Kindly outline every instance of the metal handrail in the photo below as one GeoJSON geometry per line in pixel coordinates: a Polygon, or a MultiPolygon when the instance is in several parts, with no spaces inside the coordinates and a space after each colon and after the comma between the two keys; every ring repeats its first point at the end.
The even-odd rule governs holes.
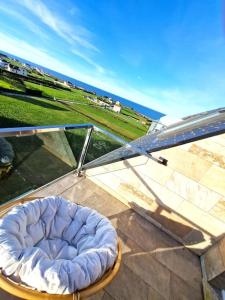
{"type": "Polygon", "coordinates": [[[85,124],[74,124],[58,125],[42,126],[22,127],[4,128],[0,128],[0,137],[20,136],[34,135],[40,133],[50,132],[59,131],[69,130],[76,129],[92,128],[95,126],[92,124],[87,124],[89,123],[85,124]]]}

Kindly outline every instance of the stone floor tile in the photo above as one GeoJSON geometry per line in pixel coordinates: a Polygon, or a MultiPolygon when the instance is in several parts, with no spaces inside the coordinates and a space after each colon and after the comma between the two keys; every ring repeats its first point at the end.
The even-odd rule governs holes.
{"type": "Polygon", "coordinates": [[[166,184],[166,185],[169,189],[182,197],[188,201],[190,201],[201,209],[205,211],[209,211],[217,202],[221,197],[222,196],[218,194],[195,181],[177,172],[174,172],[166,184]]]}
{"type": "Polygon", "coordinates": [[[157,228],[148,222],[143,218],[142,217],[137,215],[132,209],[130,209],[122,213],[117,216],[117,228],[119,228],[126,236],[130,236],[128,237],[133,240],[141,247],[143,246],[145,250],[149,250],[148,251],[156,249],[159,247],[167,246],[170,241],[172,245],[172,239],[170,238],[166,238],[164,239],[165,234],[157,228]],[[149,228],[147,230],[146,227],[147,226],[146,222],[149,224],[149,228]]]}
{"type": "Polygon", "coordinates": [[[103,297],[105,293],[104,290],[101,291],[92,296],[87,299],[89,300],[103,300],[103,297]]]}
{"type": "Polygon", "coordinates": [[[200,182],[203,185],[224,196],[225,196],[225,169],[216,166],[212,166],[205,174],[202,178],[200,182]]]}
{"type": "Polygon", "coordinates": [[[154,288],[149,287],[149,291],[148,298],[147,300],[166,300],[168,299],[166,294],[165,296],[166,297],[164,297],[158,293],[158,292],[153,289],[154,288]]]}
{"type": "Polygon", "coordinates": [[[129,253],[123,254],[123,261],[125,265],[129,267],[132,271],[146,283],[163,296],[169,294],[170,290],[170,271],[164,266],[156,260],[153,253],[144,251],[140,248],[129,253]]]}
{"type": "Polygon", "coordinates": [[[180,278],[174,274],[172,274],[171,277],[171,287],[170,291],[171,291],[170,295],[170,299],[169,297],[166,299],[175,300],[203,300],[203,296],[202,291],[196,290],[191,286],[187,284],[180,278]]]}
{"type": "Polygon", "coordinates": [[[216,204],[210,211],[210,214],[217,218],[223,222],[225,223],[225,197],[224,197],[220,199],[216,204]]]}
{"type": "Polygon", "coordinates": [[[225,267],[222,254],[219,243],[213,245],[204,255],[205,271],[206,269],[207,278],[209,281],[213,279],[224,272],[225,268],[225,267]]]}
{"type": "Polygon", "coordinates": [[[225,159],[224,146],[221,145],[212,141],[213,140],[209,140],[205,139],[207,140],[201,140],[195,143],[190,147],[189,152],[190,152],[197,155],[199,157],[203,159],[213,163],[218,166],[222,168],[225,168],[225,159]]]}
{"type": "Polygon", "coordinates": [[[225,230],[225,223],[224,223],[219,220],[218,220],[208,213],[204,212],[194,205],[187,201],[184,201],[178,208],[178,213],[179,213],[190,220],[196,227],[198,227],[204,231],[205,231],[213,237],[217,237],[223,234],[224,234],[225,230]]]}
{"type": "Polygon", "coordinates": [[[181,239],[193,230],[193,225],[189,222],[187,221],[181,216],[165,209],[159,207],[154,213],[150,214],[152,218],[158,222],[160,224],[166,229],[174,234],[181,239]]]}
{"type": "Polygon", "coordinates": [[[159,152],[161,156],[168,160],[167,166],[171,168],[192,179],[196,181],[199,181],[205,174],[212,164],[212,163],[200,158],[196,155],[184,150],[180,149],[179,148],[179,147],[163,150],[159,152]]]}
{"type": "MultiPolygon", "coordinates": [[[[113,300],[116,298],[114,298],[109,294],[106,292],[105,292],[101,300],[113,300]]],[[[121,300],[122,300],[122,299],[121,298],[121,300]]]]}
{"type": "Polygon", "coordinates": [[[8,293],[1,289],[0,290],[0,299],[3,300],[22,300],[22,299],[12,295],[8,293]]]}
{"type": "Polygon", "coordinates": [[[164,248],[160,249],[156,252],[156,259],[165,266],[173,273],[177,275],[181,278],[188,284],[198,289],[201,287],[201,278],[200,263],[198,259],[194,259],[197,258],[191,252],[189,256],[188,251],[181,246],[180,247],[163,249],[164,248]]]}
{"type": "Polygon", "coordinates": [[[115,279],[106,287],[106,291],[114,298],[118,300],[144,300],[148,299],[148,295],[149,291],[148,285],[129,268],[126,265],[122,264],[119,272],[115,279]]]}

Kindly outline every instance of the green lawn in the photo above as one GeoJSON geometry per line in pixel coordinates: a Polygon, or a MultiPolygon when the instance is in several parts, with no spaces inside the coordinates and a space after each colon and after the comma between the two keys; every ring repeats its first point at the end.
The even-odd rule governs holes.
{"type": "Polygon", "coordinates": [[[38,84],[33,83],[28,81],[24,81],[25,86],[30,89],[38,90],[42,91],[43,96],[47,97],[51,97],[51,98],[55,97],[58,99],[67,100],[82,101],[86,101],[84,102],[89,103],[91,102],[87,100],[82,96],[90,95],[80,90],[72,89],[67,88],[69,89],[60,88],[61,86],[62,85],[58,84],[57,83],[56,88],[52,88],[44,85],[38,84]]]}
{"type": "Polygon", "coordinates": [[[98,105],[94,105],[91,101],[84,98],[87,93],[79,90],[74,89],[70,91],[59,89],[55,89],[41,85],[36,84],[28,82],[25,82],[25,86],[30,89],[33,89],[42,91],[43,96],[50,97],[56,97],[56,99],[69,100],[73,101],[75,104],[68,103],[67,108],[75,112],[79,113],[85,117],[89,118],[89,122],[96,123],[110,130],[110,129],[117,134],[122,136],[130,140],[135,139],[145,134],[147,130],[148,126],[141,123],[145,119],[136,115],[132,110],[126,109],[126,113],[130,111],[130,115],[120,114],[114,112],[100,107],[98,105]],[[134,119],[134,115],[136,116],[134,119]]]}
{"type": "Polygon", "coordinates": [[[148,128],[148,124],[146,124],[146,118],[140,116],[134,111],[128,108],[123,108],[120,114],[118,114],[110,110],[100,107],[84,97],[91,94],[89,94],[81,90],[73,89],[64,89],[57,85],[55,88],[49,87],[47,82],[43,79],[43,84],[37,84],[29,81],[29,77],[23,81],[16,76],[12,75],[9,77],[5,75],[0,75],[0,86],[17,91],[24,91],[27,89],[40,90],[44,98],[37,98],[18,96],[10,97],[0,96],[0,115],[2,119],[0,122],[0,127],[11,127],[16,125],[14,124],[24,125],[28,124],[33,125],[42,125],[78,123],[93,123],[108,130],[113,133],[122,137],[127,140],[133,140],[145,134],[148,128]],[[54,97],[58,100],[65,100],[64,104],[57,101],[53,101],[54,97]]]}
{"type": "Polygon", "coordinates": [[[15,127],[15,124],[22,125],[46,125],[80,123],[85,123],[90,120],[79,114],[64,107],[64,105],[49,100],[29,98],[21,96],[10,96],[0,95],[0,127],[15,127]]]}
{"type": "Polygon", "coordinates": [[[44,99],[19,96],[8,96],[0,95],[0,127],[10,127],[30,125],[51,125],[81,123],[93,123],[108,130],[117,135],[121,136],[127,140],[131,140],[137,138],[145,133],[143,125],[139,124],[138,125],[134,124],[125,123],[117,114],[98,107],[73,103],[65,105],[55,101],[44,99]]]}
{"type": "MultiPolygon", "coordinates": [[[[45,100],[36,98],[29,98],[21,96],[17,96],[15,97],[0,95],[0,127],[11,127],[41,125],[52,125],[92,123],[105,128],[108,129],[100,123],[94,122],[88,117],[63,105],[63,104],[49,100],[45,100]]],[[[93,136],[89,151],[86,159],[89,161],[114,149],[120,146],[118,143],[104,135],[96,133],[93,136]]],[[[71,130],[67,133],[67,137],[71,145],[71,147],[77,160],[78,160],[84,140],[86,130],[82,129],[83,130],[71,130]]],[[[120,134],[111,129],[108,130],[118,135],[120,134]]]]}
{"type": "MultiPolygon", "coordinates": [[[[95,104],[91,101],[85,98],[89,93],[76,89],[64,88],[56,83],[55,88],[49,87],[50,83],[54,78],[46,78],[34,73],[31,74],[43,82],[40,84],[33,83],[34,79],[28,76],[24,81],[20,76],[3,72],[0,75],[0,87],[10,90],[15,93],[24,91],[24,95],[18,95],[8,96],[0,94],[0,128],[27,126],[75,124],[92,123],[128,141],[133,140],[145,134],[149,125],[143,123],[146,119],[128,108],[123,108],[120,114],[114,112],[101,107],[95,104]],[[33,97],[25,95],[30,89],[42,91],[43,97],[33,97]]],[[[0,188],[0,194],[1,198],[7,200],[31,189],[36,188],[70,171],[70,168],[62,161],[54,157],[41,143],[41,138],[45,133],[35,135],[21,138],[15,137],[7,138],[13,147],[16,155],[13,164],[12,174],[7,177],[0,188]],[[34,173],[38,176],[29,176],[34,173]]],[[[86,162],[90,161],[111,151],[121,146],[117,141],[94,131],[86,158],[86,162]]],[[[66,130],[66,136],[77,163],[78,162],[83,145],[86,133],[86,129],[74,130],[66,130]]]]}
{"type": "Polygon", "coordinates": [[[15,87],[13,86],[8,82],[2,79],[0,79],[0,86],[7,89],[11,89],[15,87]]]}
{"type": "Polygon", "coordinates": [[[24,91],[25,89],[25,85],[24,87],[23,83],[18,80],[16,80],[12,78],[6,76],[0,75],[0,87],[12,90],[19,91],[24,91]]]}

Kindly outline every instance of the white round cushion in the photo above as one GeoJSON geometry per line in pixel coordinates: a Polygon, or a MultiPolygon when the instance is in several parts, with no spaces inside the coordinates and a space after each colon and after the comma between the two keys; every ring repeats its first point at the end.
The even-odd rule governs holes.
{"type": "Polygon", "coordinates": [[[113,265],[117,256],[117,235],[115,230],[108,219],[90,208],[84,207],[68,201],[60,197],[51,196],[43,199],[39,199],[17,206],[10,210],[6,216],[0,220],[0,267],[6,276],[12,276],[13,279],[26,284],[41,291],[54,294],[66,294],[71,293],[86,287],[93,283],[103,275],[107,269],[113,265]]]}

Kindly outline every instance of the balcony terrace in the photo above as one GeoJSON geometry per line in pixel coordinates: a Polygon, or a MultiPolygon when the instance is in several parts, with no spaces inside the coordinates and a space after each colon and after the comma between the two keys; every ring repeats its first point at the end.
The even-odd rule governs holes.
{"type": "MultiPolygon", "coordinates": [[[[182,245],[139,215],[135,211],[124,204],[91,181],[90,179],[69,174],[35,193],[31,196],[43,197],[52,194],[57,195],[61,195],[65,198],[75,202],[95,209],[109,218],[117,230],[119,236],[122,241],[123,247],[123,253],[122,264],[118,275],[106,289],[90,299],[96,300],[103,299],[133,299],[137,300],[156,299],[196,299],[194,300],[202,299],[202,283],[200,263],[199,257],[191,252],[182,245]]],[[[0,299],[9,300],[19,299],[1,291],[0,295],[0,299]]]]}
{"type": "MultiPolygon", "coordinates": [[[[122,299],[175,300],[222,299],[221,290],[225,288],[225,130],[225,113],[223,109],[187,118],[180,123],[157,132],[154,132],[128,144],[120,138],[90,124],[46,127],[7,129],[0,129],[0,138],[11,159],[7,164],[0,165],[0,189],[1,203],[28,196],[40,197],[52,195],[60,195],[69,200],[94,209],[110,219],[117,231],[123,245],[122,265],[116,278],[103,290],[90,299],[122,299]],[[104,141],[103,135],[107,135],[104,141]]],[[[16,298],[1,290],[0,299],[10,300],[16,298]]]]}

